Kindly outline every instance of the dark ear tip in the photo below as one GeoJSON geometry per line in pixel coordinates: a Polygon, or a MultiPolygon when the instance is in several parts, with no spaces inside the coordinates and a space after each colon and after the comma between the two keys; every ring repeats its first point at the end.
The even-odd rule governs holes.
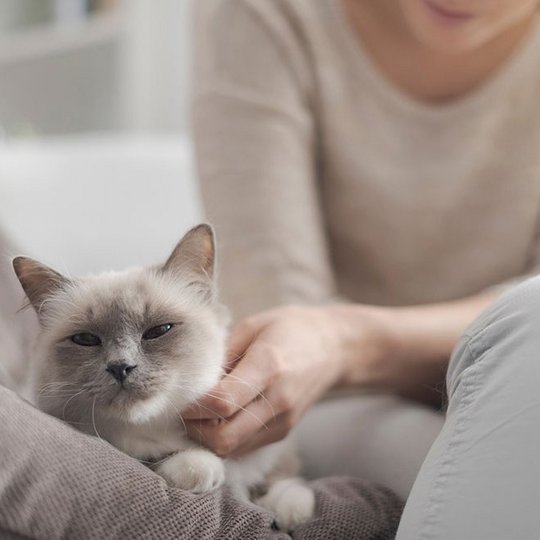
{"type": "Polygon", "coordinates": [[[210,224],[206,223],[202,223],[192,228],[191,232],[203,232],[212,237],[214,237],[215,233],[213,228],[210,224]]]}
{"type": "Polygon", "coordinates": [[[14,269],[18,276],[22,268],[21,267],[21,265],[25,263],[24,262],[28,260],[28,258],[23,256],[17,256],[12,259],[12,265],[14,269]]]}
{"type": "Polygon", "coordinates": [[[201,223],[190,230],[187,234],[195,234],[203,236],[210,242],[213,248],[215,244],[215,233],[213,228],[210,224],[206,223],[201,223]]]}

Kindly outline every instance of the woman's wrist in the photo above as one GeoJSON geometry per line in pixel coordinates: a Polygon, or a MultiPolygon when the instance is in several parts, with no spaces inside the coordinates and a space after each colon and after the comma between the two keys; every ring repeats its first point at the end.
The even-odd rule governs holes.
{"type": "Polygon", "coordinates": [[[337,382],[338,386],[357,386],[376,387],[385,385],[385,361],[390,355],[395,346],[391,330],[392,315],[388,308],[355,304],[335,304],[325,308],[327,317],[335,338],[334,345],[335,354],[340,366],[340,376],[337,382]]]}
{"type": "Polygon", "coordinates": [[[336,351],[340,358],[341,374],[338,384],[342,386],[357,385],[367,387],[373,387],[426,401],[434,401],[439,396],[451,353],[457,341],[467,326],[499,294],[491,292],[455,301],[436,304],[406,307],[386,307],[357,304],[338,304],[326,307],[326,314],[336,336],[336,351]]]}

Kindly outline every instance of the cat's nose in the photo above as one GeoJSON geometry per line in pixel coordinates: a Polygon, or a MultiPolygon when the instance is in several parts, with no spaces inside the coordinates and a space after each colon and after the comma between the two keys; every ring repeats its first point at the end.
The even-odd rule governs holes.
{"type": "Polygon", "coordinates": [[[125,363],[127,362],[115,362],[108,365],[106,369],[116,380],[122,383],[136,367],[136,365],[125,363]]]}

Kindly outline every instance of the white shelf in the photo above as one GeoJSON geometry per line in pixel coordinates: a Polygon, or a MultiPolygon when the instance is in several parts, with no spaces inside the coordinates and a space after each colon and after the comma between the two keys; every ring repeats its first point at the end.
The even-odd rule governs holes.
{"type": "Polygon", "coordinates": [[[40,26],[0,37],[0,65],[12,64],[70,52],[106,43],[111,43],[119,39],[122,31],[122,21],[117,10],[104,14],[96,15],[78,23],[65,24],[65,26],[52,24],[44,26],[40,26]]]}

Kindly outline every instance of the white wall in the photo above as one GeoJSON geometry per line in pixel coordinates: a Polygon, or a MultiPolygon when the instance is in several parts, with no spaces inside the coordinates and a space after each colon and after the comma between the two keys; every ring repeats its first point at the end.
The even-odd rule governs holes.
{"type": "Polygon", "coordinates": [[[188,111],[191,46],[191,0],[121,0],[119,8],[113,14],[63,26],[51,24],[14,33],[0,32],[0,130],[11,136],[34,134],[42,135],[97,131],[163,131],[184,132],[188,125],[188,111]]]}
{"type": "Polygon", "coordinates": [[[194,176],[190,145],[185,138],[176,136],[114,137],[85,137],[0,145],[0,226],[18,243],[21,252],[39,259],[62,271],[74,275],[157,263],[165,260],[176,243],[188,228],[200,222],[201,213],[194,176]]]}

